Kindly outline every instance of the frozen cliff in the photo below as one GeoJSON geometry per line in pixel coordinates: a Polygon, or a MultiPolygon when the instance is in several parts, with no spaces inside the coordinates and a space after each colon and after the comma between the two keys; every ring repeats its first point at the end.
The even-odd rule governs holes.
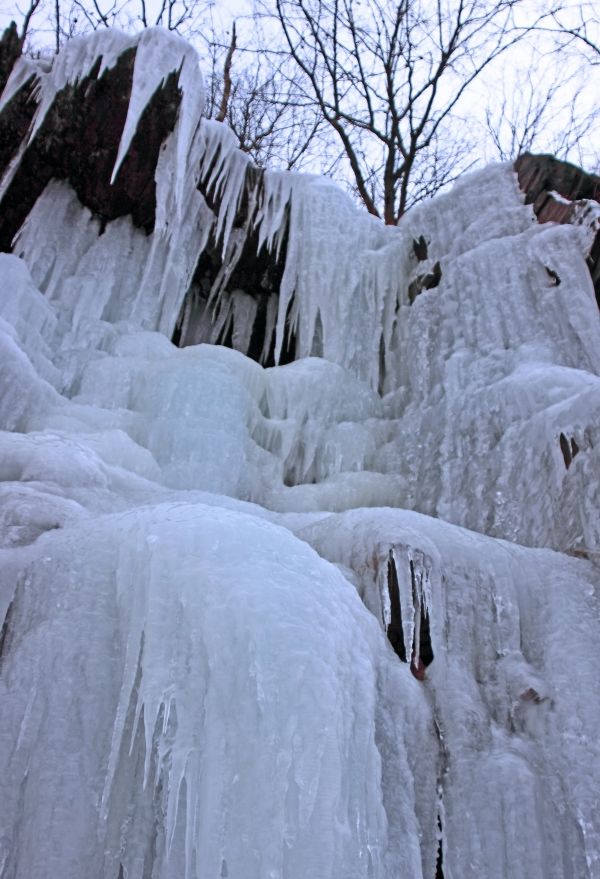
{"type": "Polygon", "coordinates": [[[202,118],[203,90],[196,54],[181,40],[156,29],[133,38],[109,31],[73,40],[51,64],[17,59],[0,98],[0,725],[0,879],[600,879],[600,320],[595,296],[600,216],[598,180],[530,159],[477,172],[389,228],[362,212],[329,180],[255,169],[222,125],[202,118]]]}

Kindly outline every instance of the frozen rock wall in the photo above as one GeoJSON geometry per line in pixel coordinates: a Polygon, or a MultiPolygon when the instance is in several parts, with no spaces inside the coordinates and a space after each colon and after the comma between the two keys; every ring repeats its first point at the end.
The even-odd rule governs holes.
{"type": "Polygon", "coordinates": [[[588,260],[598,238],[595,195],[543,225],[525,202],[513,167],[498,165],[464,178],[447,194],[410,212],[396,228],[383,227],[325,179],[254,170],[224,127],[201,118],[202,82],[194,52],[175,37],[152,29],[133,39],[109,31],[71,42],[50,68],[21,59],[0,98],[4,173],[0,187],[4,249],[0,270],[0,878],[209,879],[599,879],[599,572],[600,325],[588,260]],[[116,87],[121,97],[101,128],[97,111],[116,87]],[[82,168],[81,149],[89,150],[91,173],[82,168]]]}

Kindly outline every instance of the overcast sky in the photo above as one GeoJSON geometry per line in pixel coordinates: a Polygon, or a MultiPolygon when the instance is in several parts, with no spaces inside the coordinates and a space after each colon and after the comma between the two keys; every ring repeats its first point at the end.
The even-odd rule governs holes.
{"type": "MultiPolygon", "coordinates": [[[[540,136],[533,147],[539,151],[554,151],[558,149],[561,137],[573,118],[591,121],[589,129],[579,145],[569,156],[573,162],[581,162],[590,170],[597,170],[600,160],[600,64],[590,64],[593,54],[584,55],[576,44],[557,53],[552,39],[549,35],[540,45],[546,51],[533,53],[523,43],[493,64],[469,90],[469,99],[461,107],[462,119],[472,133],[480,163],[497,159],[498,153],[486,132],[486,113],[491,114],[493,125],[507,125],[507,116],[523,113],[529,77],[541,97],[550,86],[556,89],[552,111],[548,113],[540,136]]],[[[210,11],[203,14],[206,19],[210,16],[223,31],[235,17],[241,34],[239,42],[253,44],[249,34],[252,0],[228,0],[215,3],[210,11]]],[[[54,8],[54,0],[43,0],[49,12],[38,11],[34,19],[35,45],[51,53],[53,46],[52,24],[47,19],[54,8]]],[[[9,0],[0,0],[0,26],[6,26],[13,16],[19,24],[23,17],[17,10],[26,8],[26,2],[15,4],[9,0]]],[[[600,45],[600,14],[594,14],[595,5],[583,4],[590,35],[600,45]]],[[[561,14],[561,20],[572,27],[579,23],[582,4],[573,0],[565,0],[566,11],[561,14]]],[[[523,5],[523,15],[530,15],[540,8],[539,0],[528,0],[523,5]]],[[[200,66],[206,50],[202,38],[192,40],[200,55],[200,66]]],[[[234,63],[239,67],[245,63],[243,52],[237,52],[234,63]]],[[[157,0],[149,0],[149,6],[157,7],[157,0]]],[[[131,8],[138,9],[136,0],[131,0],[131,8]]]]}

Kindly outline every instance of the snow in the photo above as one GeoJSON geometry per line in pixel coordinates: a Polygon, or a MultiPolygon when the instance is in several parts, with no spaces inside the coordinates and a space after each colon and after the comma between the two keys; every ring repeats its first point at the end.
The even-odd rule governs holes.
{"type": "Polygon", "coordinates": [[[109,879],[307,879],[433,879],[440,842],[446,879],[600,879],[599,636],[600,325],[586,258],[593,212],[587,207],[578,226],[536,225],[509,166],[497,165],[460,180],[450,193],[412,210],[396,229],[365,216],[330,182],[294,174],[253,172],[224,126],[199,120],[202,89],[194,55],[177,39],[151,30],[133,41],[111,33],[73,44],[40,79],[38,117],[56,89],[87,74],[97,56],[114,65],[123,46],[137,45],[133,92],[120,162],[150,95],[175,71],[184,94],[176,128],[163,145],[157,168],[157,223],[150,236],[134,228],[127,216],[101,226],[65,182],[50,182],[15,239],[13,254],[0,254],[0,547],[0,879],[99,876],[109,879]],[[283,262],[279,294],[271,296],[263,354],[282,344],[287,314],[296,332],[296,360],[267,368],[247,357],[258,309],[251,292],[228,284],[249,239],[283,262]],[[202,254],[210,244],[223,260],[200,313],[185,312],[203,342],[179,349],[170,340],[202,254]],[[405,662],[385,637],[396,609],[395,584],[405,662]],[[409,287],[440,263],[440,283],[411,297],[409,287]],[[421,681],[409,671],[430,640],[434,658],[421,681]],[[210,344],[230,325],[234,348],[210,344]],[[427,259],[418,262],[412,242],[426,239],[427,259]]]}

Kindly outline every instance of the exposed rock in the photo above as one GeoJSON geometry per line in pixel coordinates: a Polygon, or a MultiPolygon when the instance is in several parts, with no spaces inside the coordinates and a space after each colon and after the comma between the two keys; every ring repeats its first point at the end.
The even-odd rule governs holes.
{"type": "Polygon", "coordinates": [[[589,208],[588,202],[600,204],[600,177],[586,172],[574,165],[559,160],[550,155],[534,155],[526,153],[518,157],[515,163],[520,188],[525,193],[525,203],[533,205],[533,209],[539,222],[571,223],[592,226],[595,233],[588,258],[588,263],[598,302],[600,308],[600,225],[598,212],[589,208]]]}
{"type": "Polygon", "coordinates": [[[546,271],[548,275],[552,281],[552,286],[559,286],[561,282],[559,275],[552,269],[547,266],[545,266],[546,271]]]}
{"type": "MultiPolygon", "coordinates": [[[[135,42],[107,65],[102,62],[102,53],[85,76],[73,79],[56,92],[39,128],[28,143],[42,91],[40,87],[50,68],[32,61],[18,73],[20,85],[0,111],[0,175],[5,177],[0,206],[0,251],[11,252],[14,238],[47,185],[54,180],[68,181],[82,205],[100,220],[101,231],[113,220],[129,215],[134,225],[148,234],[154,231],[156,216],[156,168],[161,146],[175,127],[182,102],[180,72],[174,69],[158,87],[141,114],[133,139],[113,183],[111,179],[130,105],[138,46],[135,42]]],[[[225,158],[217,147],[210,164],[198,173],[196,185],[216,221],[202,250],[172,338],[180,347],[206,340],[199,330],[205,329],[207,308],[216,288],[223,295],[219,343],[236,348],[235,331],[228,302],[230,293],[252,298],[256,312],[249,355],[272,366],[274,342],[270,300],[277,295],[285,262],[286,237],[274,253],[260,247],[256,221],[263,191],[264,172],[248,162],[232,225],[239,243],[225,255],[222,241],[215,238],[224,190],[214,183],[220,175],[211,173],[225,158]]],[[[21,44],[15,27],[10,26],[0,43],[0,85],[6,85],[12,68],[20,56],[21,44]]],[[[289,330],[280,362],[286,362],[294,357],[294,340],[289,330]]]]}
{"type": "Polygon", "coordinates": [[[0,93],[3,91],[16,60],[21,56],[22,44],[14,20],[4,31],[0,41],[0,93]]]}
{"type": "Polygon", "coordinates": [[[439,285],[442,275],[440,264],[438,260],[433,266],[430,272],[418,276],[409,284],[408,292],[409,304],[413,304],[418,295],[424,290],[429,289],[433,289],[439,285]]]}
{"type": "Polygon", "coordinates": [[[533,204],[540,223],[556,218],[548,215],[555,212],[555,208],[550,204],[547,209],[543,208],[547,200],[543,197],[554,191],[571,202],[584,199],[600,201],[600,177],[586,172],[574,165],[557,159],[550,155],[536,155],[525,153],[516,160],[515,165],[518,175],[520,187],[526,196],[526,203],[533,204]]]}
{"type": "Polygon", "coordinates": [[[425,261],[428,257],[428,243],[424,236],[420,235],[418,239],[413,239],[413,251],[418,261],[425,261]]]}
{"type": "MultiPolygon", "coordinates": [[[[286,261],[263,248],[258,250],[258,236],[255,230],[249,233],[245,246],[227,281],[227,289],[252,297],[256,302],[256,313],[253,323],[248,356],[266,366],[274,366],[274,335],[268,331],[269,301],[277,296],[286,261]]],[[[215,280],[224,269],[222,249],[212,240],[199,257],[194,277],[183,303],[171,341],[181,347],[204,341],[202,330],[202,315],[210,306],[210,293],[215,280]]],[[[295,340],[288,327],[279,362],[283,364],[294,360],[295,340]]],[[[235,348],[233,323],[227,320],[215,343],[235,348]]],[[[285,240],[281,249],[284,255],[287,244],[285,240]]]]}
{"type": "MultiPolygon", "coordinates": [[[[285,264],[287,244],[287,231],[279,251],[273,252],[261,245],[256,221],[258,209],[264,194],[264,171],[250,163],[246,169],[242,195],[233,220],[233,229],[243,231],[243,247],[235,259],[225,262],[222,247],[212,234],[207,246],[199,256],[193,279],[183,303],[172,338],[173,343],[181,347],[204,341],[206,325],[204,314],[210,306],[215,283],[220,284],[222,290],[254,299],[255,307],[249,348],[244,350],[250,357],[266,366],[273,366],[275,340],[268,312],[274,313],[271,300],[278,295],[285,264]]],[[[222,192],[215,193],[206,182],[212,175],[209,167],[200,178],[197,188],[216,217],[221,209],[222,192]]],[[[218,344],[236,348],[234,320],[224,319],[222,329],[213,341],[218,344]]],[[[294,359],[295,340],[288,325],[279,363],[288,363],[294,359]]],[[[221,309],[228,309],[227,294],[221,302],[221,309]]],[[[213,303],[213,309],[216,313],[220,308],[213,303]]],[[[218,153],[211,165],[218,163],[218,153]]]]}

